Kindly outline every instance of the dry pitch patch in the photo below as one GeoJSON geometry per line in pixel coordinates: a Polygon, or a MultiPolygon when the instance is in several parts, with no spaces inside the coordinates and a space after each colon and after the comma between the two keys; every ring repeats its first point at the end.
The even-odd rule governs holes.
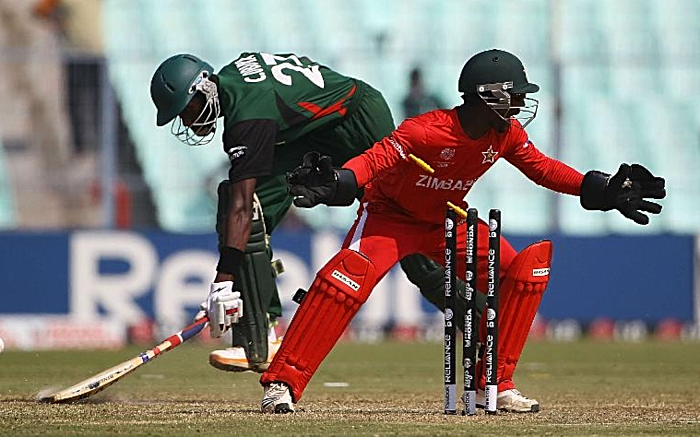
{"type": "Polygon", "coordinates": [[[442,385],[440,344],[339,345],[311,383],[294,416],[263,416],[256,411],[262,393],[254,374],[229,374],[210,368],[206,363],[207,350],[197,346],[167,354],[86,402],[72,405],[44,405],[33,402],[35,394],[50,385],[69,385],[131,355],[134,351],[69,353],[11,353],[0,355],[0,435],[324,435],[696,435],[700,435],[700,344],[603,344],[582,342],[573,344],[534,343],[528,346],[517,374],[517,383],[523,392],[539,400],[543,410],[537,414],[500,414],[493,418],[482,413],[477,417],[445,416],[441,413],[442,385]],[[326,387],[323,382],[348,382],[348,387],[326,387]]]}
{"type": "Polygon", "coordinates": [[[537,414],[501,414],[495,417],[483,415],[477,417],[445,416],[434,411],[441,405],[434,402],[408,406],[385,401],[367,402],[361,398],[342,399],[343,404],[308,402],[300,412],[286,416],[263,416],[246,405],[230,401],[225,407],[220,402],[174,401],[137,402],[115,399],[100,402],[72,405],[39,406],[30,402],[8,401],[2,403],[2,434],[7,435],[239,435],[456,435],[464,434],[502,435],[698,435],[700,431],[700,418],[697,411],[687,411],[660,405],[633,407],[611,404],[594,406],[582,404],[550,407],[537,414]]]}

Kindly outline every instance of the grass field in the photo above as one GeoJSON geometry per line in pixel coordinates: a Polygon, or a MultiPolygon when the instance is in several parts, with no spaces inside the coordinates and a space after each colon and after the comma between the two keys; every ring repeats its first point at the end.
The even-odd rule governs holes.
{"type": "Polygon", "coordinates": [[[264,416],[257,412],[262,392],[255,374],[232,374],[219,371],[206,364],[208,349],[190,343],[170,352],[85,402],[71,405],[43,405],[33,401],[41,390],[68,386],[137,354],[140,348],[108,352],[6,352],[0,355],[0,435],[59,435],[63,436],[140,435],[200,436],[229,435],[264,436],[313,435],[556,435],[700,435],[700,343],[596,343],[583,341],[575,343],[528,343],[516,375],[518,386],[526,395],[538,399],[543,410],[537,414],[505,414],[471,417],[442,415],[442,385],[441,344],[428,343],[339,344],[313,379],[293,416],[264,416]],[[347,382],[347,387],[325,387],[326,382],[347,382]]]}

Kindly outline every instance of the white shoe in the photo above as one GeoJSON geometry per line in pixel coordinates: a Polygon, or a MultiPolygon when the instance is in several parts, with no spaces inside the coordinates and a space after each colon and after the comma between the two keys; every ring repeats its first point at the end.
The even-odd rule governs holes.
{"type": "MultiPolygon", "coordinates": [[[[540,409],[538,401],[525,397],[516,389],[510,389],[498,393],[497,398],[497,409],[503,411],[521,413],[539,412],[540,409]]],[[[476,404],[477,408],[485,408],[485,392],[478,389],[476,396],[476,404]]]]}
{"type": "Polygon", "coordinates": [[[281,338],[273,340],[268,340],[268,356],[266,362],[252,365],[248,362],[245,351],[242,347],[233,347],[222,350],[215,350],[210,353],[209,358],[209,364],[218,369],[226,371],[240,372],[251,371],[261,373],[267,370],[272,360],[279,349],[283,338],[281,338]]]}
{"type": "Polygon", "coordinates": [[[270,414],[277,413],[282,414],[294,412],[294,404],[288,387],[285,383],[279,382],[274,382],[264,386],[264,396],[261,403],[261,412],[270,414]]]}

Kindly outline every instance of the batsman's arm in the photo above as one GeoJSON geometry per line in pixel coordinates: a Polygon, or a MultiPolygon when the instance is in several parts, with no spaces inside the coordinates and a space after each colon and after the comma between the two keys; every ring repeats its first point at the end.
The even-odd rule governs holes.
{"type": "MultiPolygon", "coordinates": [[[[220,257],[215,282],[232,281],[243,260],[243,254],[250,235],[252,223],[253,199],[257,178],[270,175],[273,167],[275,139],[279,128],[273,119],[254,119],[239,122],[225,128],[223,137],[224,149],[230,162],[228,192],[224,196],[228,202],[225,224],[223,228],[224,237],[220,249],[220,257]]],[[[222,194],[220,191],[219,195],[221,203],[222,194]]]]}
{"type": "Polygon", "coordinates": [[[226,226],[225,245],[221,249],[215,282],[234,281],[234,273],[238,271],[243,260],[244,251],[249,238],[252,224],[253,204],[253,199],[256,183],[256,178],[248,178],[229,185],[229,202],[228,213],[226,217],[226,226]]]}

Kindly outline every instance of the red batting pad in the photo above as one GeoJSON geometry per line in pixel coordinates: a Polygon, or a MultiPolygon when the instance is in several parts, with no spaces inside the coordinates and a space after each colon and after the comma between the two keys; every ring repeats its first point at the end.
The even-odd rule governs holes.
{"type": "MultiPolygon", "coordinates": [[[[529,331],[538,309],[543,294],[548,284],[552,255],[552,243],[548,239],[532,244],[516,255],[508,269],[500,285],[498,312],[498,390],[502,391],[514,388],[512,378],[520,356],[528,336],[529,331]]],[[[481,360],[478,371],[482,375],[479,379],[479,388],[485,387],[485,377],[483,373],[484,360],[481,360]]],[[[485,333],[485,325],[479,330],[485,333]]]]}
{"type": "Polygon", "coordinates": [[[302,301],[269,368],[261,377],[261,383],[284,382],[289,385],[295,402],[299,401],[303,391],[320,364],[336,343],[354,316],[369,296],[377,281],[374,267],[369,260],[357,252],[344,248],[319,271],[314,282],[302,301]]]}

